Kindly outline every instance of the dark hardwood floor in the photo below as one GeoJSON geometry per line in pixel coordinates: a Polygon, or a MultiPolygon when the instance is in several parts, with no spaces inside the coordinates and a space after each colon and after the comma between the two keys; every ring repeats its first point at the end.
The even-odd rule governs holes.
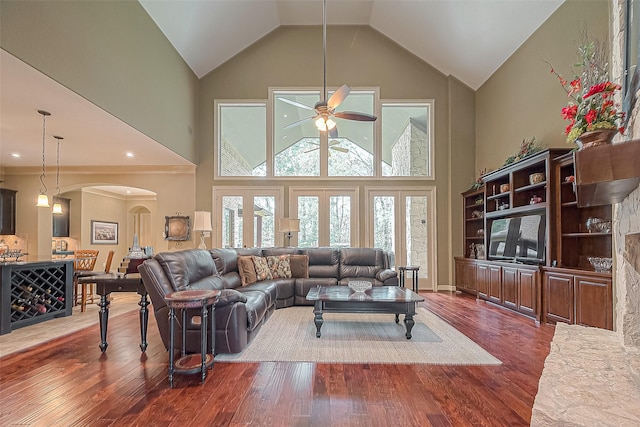
{"type": "Polygon", "coordinates": [[[424,293],[426,306],[502,361],[502,366],[459,366],[284,363],[217,363],[204,384],[200,384],[198,376],[176,376],[174,389],[169,389],[167,376],[168,354],[161,345],[153,315],[149,323],[149,345],[146,354],[140,354],[138,316],[135,311],[110,319],[107,353],[102,354],[98,348],[99,330],[97,325],[70,336],[52,341],[27,351],[0,359],[0,425],[86,426],[128,425],[287,426],[529,426],[532,408],[544,362],[549,350],[555,327],[548,325],[537,325],[531,320],[464,295],[447,293],[424,293]]]}

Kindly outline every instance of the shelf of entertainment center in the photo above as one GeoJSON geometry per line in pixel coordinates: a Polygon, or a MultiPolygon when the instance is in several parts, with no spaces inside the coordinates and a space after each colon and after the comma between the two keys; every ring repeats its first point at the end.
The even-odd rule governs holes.
{"type": "Polygon", "coordinates": [[[611,233],[589,232],[572,232],[570,233],[562,233],[561,237],[572,237],[581,238],[586,237],[584,238],[606,237],[611,237],[611,233]]]}
{"type": "Polygon", "coordinates": [[[486,212],[485,217],[489,219],[515,216],[524,213],[532,213],[536,211],[544,211],[547,207],[547,202],[541,202],[533,204],[520,206],[512,208],[486,212]]]}
{"type": "Polygon", "coordinates": [[[521,192],[533,190],[546,187],[547,183],[546,181],[542,181],[542,182],[537,183],[514,188],[514,192],[518,193],[521,192]]]}
{"type": "Polygon", "coordinates": [[[497,194],[491,196],[487,196],[487,201],[508,197],[510,194],[508,190],[507,192],[505,192],[497,194]]]}

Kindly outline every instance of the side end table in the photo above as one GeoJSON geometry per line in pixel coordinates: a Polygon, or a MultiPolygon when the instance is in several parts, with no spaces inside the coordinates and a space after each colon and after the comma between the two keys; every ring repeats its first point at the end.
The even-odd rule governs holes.
{"type": "Polygon", "coordinates": [[[169,309],[170,336],[169,357],[169,386],[173,388],[173,377],[175,373],[184,374],[192,374],[200,372],[204,384],[207,369],[213,366],[215,347],[215,323],[214,308],[220,294],[219,290],[189,290],[172,292],[164,297],[169,309]],[[187,310],[201,308],[201,319],[200,323],[201,337],[201,351],[200,358],[195,355],[187,355],[185,350],[186,346],[186,338],[187,310]],[[181,309],[182,329],[182,338],[181,357],[174,361],[175,345],[175,308],[181,309]],[[211,332],[210,337],[211,353],[207,353],[207,328],[209,311],[211,311],[211,332]]]}
{"type": "Polygon", "coordinates": [[[399,266],[398,269],[400,273],[400,287],[405,287],[405,278],[406,272],[411,272],[412,276],[412,288],[413,292],[418,292],[418,272],[420,268],[419,266],[399,266]]]}

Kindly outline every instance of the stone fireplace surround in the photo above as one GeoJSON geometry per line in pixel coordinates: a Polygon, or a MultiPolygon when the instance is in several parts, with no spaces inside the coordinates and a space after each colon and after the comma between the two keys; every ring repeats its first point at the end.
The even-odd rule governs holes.
{"type": "MultiPolygon", "coordinates": [[[[614,268],[613,274],[614,288],[614,331],[605,330],[574,325],[558,324],[540,381],[532,413],[531,426],[640,426],[640,186],[622,201],[614,206],[613,217],[614,268]]],[[[612,0],[612,75],[622,76],[624,0],[612,0]]],[[[640,139],[640,101],[630,116],[627,139],[640,139]]]]}

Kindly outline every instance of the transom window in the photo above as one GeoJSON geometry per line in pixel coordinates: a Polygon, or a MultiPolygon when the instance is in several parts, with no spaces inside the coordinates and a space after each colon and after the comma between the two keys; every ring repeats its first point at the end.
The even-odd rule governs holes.
{"type": "Polygon", "coordinates": [[[365,178],[392,177],[433,179],[433,101],[386,101],[379,104],[377,90],[353,90],[335,110],[364,113],[379,116],[375,123],[335,118],[338,136],[332,137],[316,128],[314,106],[322,98],[320,90],[289,90],[271,89],[269,101],[216,101],[216,146],[217,160],[215,173],[217,177],[305,177],[312,178],[351,177],[365,178]]]}

